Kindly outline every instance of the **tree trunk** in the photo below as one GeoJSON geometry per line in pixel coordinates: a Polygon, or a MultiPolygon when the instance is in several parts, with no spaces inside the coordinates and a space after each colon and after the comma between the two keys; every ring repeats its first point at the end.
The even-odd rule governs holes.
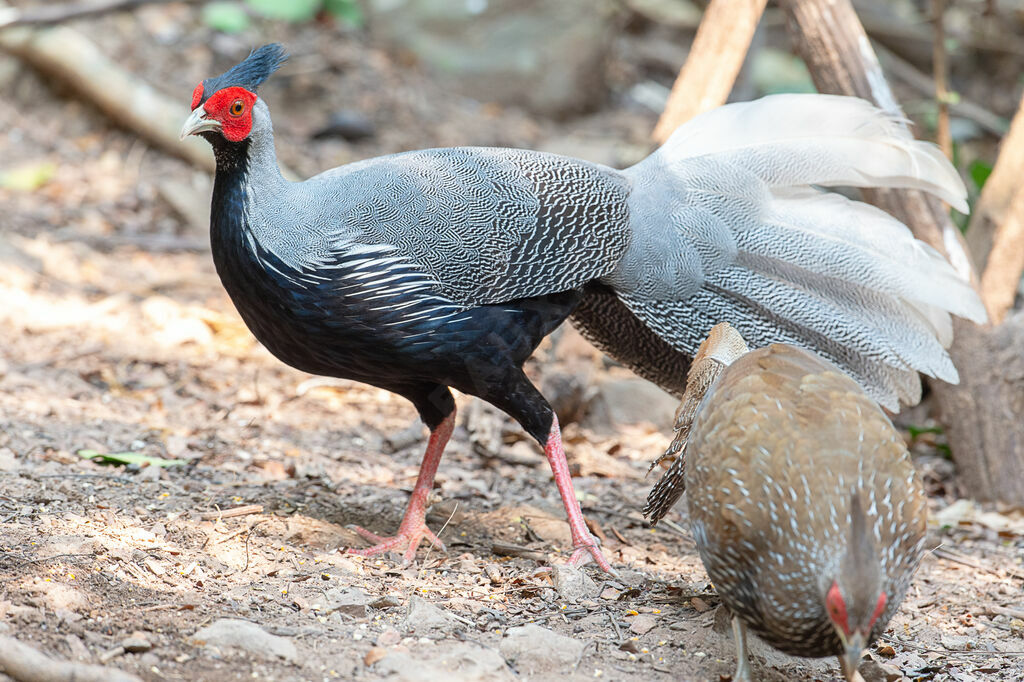
{"type": "MultiPolygon", "coordinates": [[[[961,479],[969,495],[980,500],[1020,504],[1024,501],[1024,359],[1018,358],[1024,345],[1024,322],[1004,325],[996,329],[979,327],[963,320],[953,321],[956,338],[950,352],[962,378],[959,386],[936,381],[932,383],[941,418],[948,427],[948,436],[961,479]]],[[[868,39],[849,0],[780,0],[790,27],[819,92],[857,96],[871,100],[887,111],[902,116],[868,39]]],[[[865,194],[866,198],[906,222],[916,236],[946,254],[956,269],[977,285],[977,280],[963,239],[938,200],[919,191],[876,190],[865,194]]]]}

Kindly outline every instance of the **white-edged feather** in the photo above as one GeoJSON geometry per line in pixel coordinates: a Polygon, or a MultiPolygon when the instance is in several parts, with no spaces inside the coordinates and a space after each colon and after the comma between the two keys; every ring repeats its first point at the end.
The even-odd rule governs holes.
{"type": "Polygon", "coordinates": [[[779,94],[748,102],[729,104],[702,114],[680,126],[654,157],[668,163],[713,154],[721,161],[750,169],[771,186],[798,186],[803,185],[912,188],[935,194],[964,214],[968,211],[966,189],[960,177],[935,145],[913,139],[899,120],[860,98],[810,94],[779,94]]]}
{"type": "Polygon", "coordinates": [[[958,374],[945,350],[953,339],[950,313],[981,322],[987,317],[977,293],[937,251],[914,238],[907,226],[878,208],[820,189],[827,186],[911,188],[929,192],[965,211],[965,187],[954,169],[934,145],[913,140],[901,121],[860,99],[819,95],[780,95],[712,110],[683,125],[656,154],[626,171],[634,188],[629,200],[633,240],[616,271],[604,279],[638,318],[681,352],[694,353],[704,331],[722,320],[733,324],[752,345],[786,341],[815,351],[847,370],[882,404],[894,410],[900,401],[910,404],[921,398],[918,371],[956,383],[958,374]],[[672,270],[670,257],[684,250],[698,254],[700,262],[672,270]],[[651,273],[682,273],[677,280],[651,273]]]}

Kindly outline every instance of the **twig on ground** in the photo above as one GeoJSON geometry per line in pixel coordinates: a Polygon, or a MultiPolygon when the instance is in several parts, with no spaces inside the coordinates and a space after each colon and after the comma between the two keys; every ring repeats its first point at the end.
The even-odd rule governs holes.
{"type": "Polygon", "coordinates": [[[698,114],[721,105],[726,101],[742,65],[767,0],[712,0],[706,8],[688,57],[674,84],[664,111],[652,135],[656,142],[663,143],[680,125],[698,114]]]}
{"type": "Polygon", "coordinates": [[[210,250],[209,238],[199,238],[171,235],[127,234],[93,235],[76,232],[59,231],[51,236],[55,242],[80,242],[101,250],[110,250],[121,247],[133,247],[138,249],[155,253],[174,252],[204,252],[210,250]]]}
{"type": "Polygon", "coordinates": [[[496,555],[514,557],[528,559],[538,561],[547,561],[547,556],[542,552],[521,546],[503,543],[492,543],[491,552],[496,555]]]}
{"type": "Polygon", "coordinates": [[[994,605],[986,607],[986,612],[992,615],[1003,615],[1012,618],[1024,620],[1024,610],[1003,607],[994,605]]]}
{"type": "Polygon", "coordinates": [[[28,25],[39,26],[56,24],[75,19],[117,11],[128,11],[147,4],[161,4],[170,2],[199,3],[207,0],[100,0],[96,2],[84,2],[37,6],[24,9],[14,8],[0,8],[0,29],[28,25]]]}
{"type": "Polygon", "coordinates": [[[990,567],[985,566],[968,557],[962,556],[941,548],[936,548],[932,553],[937,558],[956,563],[1001,577],[1005,577],[1004,573],[990,567]]]}
{"type": "Polygon", "coordinates": [[[251,504],[222,510],[204,512],[199,515],[202,520],[215,520],[262,513],[264,509],[262,504],[251,504]]]}
{"type": "Polygon", "coordinates": [[[112,668],[53,659],[22,642],[12,637],[0,636],[0,671],[16,682],[64,682],[71,679],[77,682],[142,682],[137,676],[112,668]]]}
{"type": "Polygon", "coordinates": [[[616,620],[614,614],[607,606],[604,610],[612,626],[615,631],[616,637],[616,642],[622,642],[623,639],[621,630],[616,620]]]}
{"type": "Polygon", "coordinates": [[[92,41],[73,29],[59,26],[51,29],[35,30],[27,27],[9,28],[0,31],[0,49],[13,55],[52,78],[66,85],[104,112],[115,124],[131,130],[154,145],[201,168],[213,170],[214,160],[208,144],[196,138],[183,141],[179,139],[181,127],[188,114],[188,99],[183,93],[180,99],[168,97],[105,55],[92,41]]]}

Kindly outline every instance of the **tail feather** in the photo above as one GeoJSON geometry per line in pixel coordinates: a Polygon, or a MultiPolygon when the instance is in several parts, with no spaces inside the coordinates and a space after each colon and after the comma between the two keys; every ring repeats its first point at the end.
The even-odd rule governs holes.
{"type": "Polygon", "coordinates": [[[700,346],[701,336],[725,317],[753,349],[773,343],[788,343],[799,347],[812,349],[853,376],[875,400],[890,410],[897,410],[899,403],[913,404],[920,400],[921,386],[916,372],[861,355],[855,350],[836,342],[824,333],[805,328],[789,320],[773,317],[751,302],[740,299],[725,291],[704,289],[685,302],[669,301],[643,301],[624,297],[623,301],[642,322],[675,347],[692,356],[700,346]]]}
{"type": "Polygon", "coordinates": [[[945,349],[952,339],[951,313],[982,322],[986,314],[977,294],[937,251],[916,240],[902,223],[879,209],[816,188],[829,185],[901,187],[926,190],[965,210],[965,189],[955,170],[933,145],[913,140],[897,120],[859,99],[816,95],[785,95],[720,108],[688,122],[654,155],[626,171],[635,189],[629,198],[633,239],[617,270],[603,280],[644,324],[682,353],[695,354],[706,332],[718,322],[729,321],[753,347],[783,341],[814,350],[854,376],[874,398],[891,409],[920,400],[918,370],[954,383],[959,377],[945,349]]]}
{"type": "Polygon", "coordinates": [[[781,94],[750,102],[731,104],[702,114],[680,127],[660,150],[662,156],[676,161],[710,155],[723,163],[749,169],[772,186],[805,186],[899,187],[923,190],[939,197],[961,212],[967,213],[966,192],[963,182],[938,147],[930,143],[914,140],[902,125],[902,121],[858,98],[826,95],[781,94]]]}
{"type": "Polygon", "coordinates": [[[762,240],[744,234],[746,250],[757,253],[756,248],[797,250],[801,244],[807,249],[801,258],[794,256],[793,262],[842,279],[859,280],[904,299],[933,305],[976,322],[982,322],[987,318],[984,307],[971,285],[962,278],[942,255],[929,245],[916,239],[905,225],[881,209],[834,193],[825,193],[804,187],[801,191],[789,190],[774,194],[763,223],[779,232],[762,240]],[[855,264],[848,262],[855,258],[860,260],[855,264]],[[773,236],[779,237],[774,241],[768,241],[773,236]]]}
{"type": "Polygon", "coordinates": [[[808,328],[819,328],[827,331],[829,337],[869,357],[881,360],[895,367],[913,369],[953,383],[958,381],[957,371],[937,339],[934,327],[922,318],[918,310],[880,292],[854,283],[840,281],[798,269],[786,262],[761,258],[741,257],[737,267],[726,271],[720,280],[718,272],[713,278],[713,283],[770,311],[808,328]]]}

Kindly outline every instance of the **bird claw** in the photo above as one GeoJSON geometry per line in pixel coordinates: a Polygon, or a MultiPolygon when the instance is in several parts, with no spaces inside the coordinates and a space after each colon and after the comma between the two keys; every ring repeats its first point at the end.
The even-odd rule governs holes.
{"type": "Polygon", "coordinates": [[[615,577],[618,577],[618,573],[610,564],[601,551],[596,540],[592,537],[590,542],[576,543],[568,564],[574,567],[579,568],[591,561],[595,563],[605,572],[615,577]]]}
{"type": "Polygon", "coordinates": [[[394,537],[385,537],[377,535],[359,526],[352,525],[348,527],[365,539],[375,543],[372,547],[361,549],[347,549],[347,553],[365,556],[374,556],[392,551],[400,551],[404,546],[403,561],[404,565],[410,563],[415,559],[417,549],[422,540],[426,539],[430,544],[441,551],[447,551],[444,544],[422,521],[409,527],[402,526],[394,537]]]}

